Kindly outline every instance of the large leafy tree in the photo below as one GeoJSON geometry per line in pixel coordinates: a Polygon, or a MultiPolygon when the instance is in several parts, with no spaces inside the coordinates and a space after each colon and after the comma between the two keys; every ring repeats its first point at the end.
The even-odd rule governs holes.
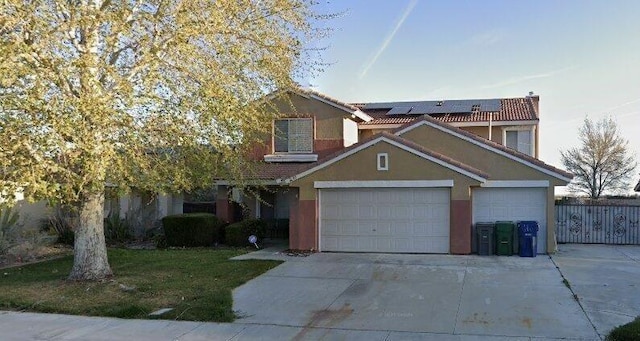
{"type": "Polygon", "coordinates": [[[568,171],[574,174],[574,178],[568,187],[573,191],[586,194],[595,199],[606,193],[612,193],[629,189],[629,179],[637,164],[628,149],[628,141],[621,136],[613,119],[607,117],[594,123],[587,117],[579,131],[581,144],[580,148],[573,148],[561,152],[562,162],[568,171]]]}
{"type": "Polygon", "coordinates": [[[304,62],[304,39],[311,37],[314,16],[309,0],[39,0],[5,0],[0,3],[0,182],[4,194],[21,189],[29,200],[50,199],[60,204],[77,207],[80,223],[76,233],[73,268],[68,278],[79,280],[101,279],[112,274],[107,257],[103,231],[103,203],[106,183],[124,193],[133,187],[145,190],[167,192],[206,186],[215,177],[241,176],[239,170],[244,169],[240,149],[264,133],[272,116],[264,106],[253,105],[265,92],[290,87],[296,72],[309,72],[314,66],[304,62]]]}

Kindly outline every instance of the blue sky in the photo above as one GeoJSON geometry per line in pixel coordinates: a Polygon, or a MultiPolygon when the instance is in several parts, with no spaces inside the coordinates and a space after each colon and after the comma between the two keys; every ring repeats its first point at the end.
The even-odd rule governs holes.
{"type": "Polygon", "coordinates": [[[577,130],[586,116],[596,120],[609,115],[615,119],[623,136],[629,140],[631,151],[640,159],[640,1],[555,1],[488,1],[357,0],[325,1],[316,8],[321,13],[347,13],[323,24],[334,28],[332,35],[317,44],[326,48],[321,59],[328,64],[323,73],[307,81],[311,87],[338,99],[351,102],[436,99],[522,97],[533,91],[540,96],[541,116],[540,128],[541,140],[540,159],[562,168],[559,150],[579,145],[577,130]]]}

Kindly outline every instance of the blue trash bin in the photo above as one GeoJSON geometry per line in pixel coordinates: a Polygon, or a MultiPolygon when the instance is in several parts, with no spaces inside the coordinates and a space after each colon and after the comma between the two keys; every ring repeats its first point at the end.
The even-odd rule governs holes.
{"type": "Polygon", "coordinates": [[[536,257],[537,253],[537,239],[538,225],[537,221],[518,221],[519,249],[519,257],[536,257]]]}

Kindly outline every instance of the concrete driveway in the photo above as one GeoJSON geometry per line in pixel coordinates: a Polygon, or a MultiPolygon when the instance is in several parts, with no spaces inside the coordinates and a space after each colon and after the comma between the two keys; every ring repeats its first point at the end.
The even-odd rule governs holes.
{"type": "Polygon", "coordinates": [[[640,246],[587,245],[571,244],[565,244],[559,246],[559,251],[551,257],[570,284],[572,290],[577,296],[586,314],[597,330],[600,335],[604,336],[614,327],[632,321],[636,316],[640,316],[640,246]]]}
{"type": "MultiPolygon", "coordinates": [[[[596,340],[600,337],[569,289],[563,283],[561,275],[549,256],[539,256],[534,258],[462,256],[322,253],[304,257],[286,257],[287,262],[234,290],[234,308],[242,317],[236,323],[260,325],[267,332],[275,328],[289,327],[290,333],[280,337],[291,339],[320,338],[329,334],[332,339],[348,334],[350,339],[354,338],[387,340],[410,339],[456,340],[485,338],[524,339],[537,338],[550,339],[559,338],[596,340]]],[[[266,251],[262,256],[270,258],[266,251]]]]}

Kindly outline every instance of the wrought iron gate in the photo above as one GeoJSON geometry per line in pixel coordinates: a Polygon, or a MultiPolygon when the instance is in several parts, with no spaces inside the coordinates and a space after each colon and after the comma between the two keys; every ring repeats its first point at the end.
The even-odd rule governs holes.
{"type": "Polygon", "coordinates": [[[614,206],[610,205],[606,206],[594,205],[574,205],[560,204],[555,206],[556,228],[556,235],[559,243],[589,243],[612,244],[631,244],[640,245],[640,206],[614,206]]]}

